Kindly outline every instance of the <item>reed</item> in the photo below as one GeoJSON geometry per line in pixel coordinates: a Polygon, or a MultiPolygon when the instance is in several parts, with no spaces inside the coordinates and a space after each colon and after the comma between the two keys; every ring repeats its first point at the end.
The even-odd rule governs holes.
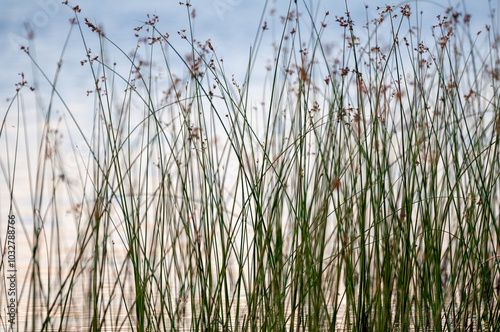
{"type": "MultiPolygon", "coordinates": [[[[438,17],[432,28],[420,26],[422,17],[408,6],[379,8],[379,17],[367,22],[352,22],[347,5],[344,16],[318,12],[302,1],[290,1],[287,13],[272,22],[281,32],[266,65],[258,61],[260,54],[271,49],[262,44],[273,18],[265,9],[247,59],[222,59],[211,41],[199,42],[192,27],[170,36],[158,28],[158,16],[151,15],[137,30],[137,46],[131,54],[115,43],[76,6],[68,4],[75,14],[71,30],[80,35],[86,55],[83,63],[95,85],[89,93],[94,105],[83,121],[64,93],[60,61],[53,79],[26,46],[24,50],[51,93],[34,92],[34,97],[48,101],[37,109],[43,116],[39,138],[30,137],[28,121],[34,111],[21,106],[27,83],[21,84],[6,112],[0,135],[6,147],[1,163],[6,184],[15,193],[30,191],[32,224],[22,220],[30,254],[26,277],[20,280],[20,309],[27,313],[20,330],[44,331],[78,329],[96,331],[287,331],[492,330],[500,329],[499,290],[500,151],[499,36],[494,22],[478,35],[469,28],[469,16],[452,7],[438,17]],[[242,82],[226,71],[224,63],[239,62],[247,68],[242,82]],[[328,42],[329,26],[341,27],[340,43],[333,50],[328,42]],[[121,66],[110,61],[109,50],[119,51],[121,66]],[[26,170],[27,184],[13,179],[26,170]],[[20,119],[16,130],[8,127],[6,122],[20,119]],[[14,160],[26,156],[26,169],[14,160]],[[433,31],[433,39],[424,39],[425,31],[433,31]],[[89,51],[90,43],[99,45],[98,51],[89,51]],[[257,74],[267,65],[264,80],[257,74]]],[[[189,0],[185,5],[187,26],[196,18],[189,0]]],[[[1,328],[9,329],[2,315],[1,328]]],[[[13,195],[14,208],[20,204],[13,195]]]]}

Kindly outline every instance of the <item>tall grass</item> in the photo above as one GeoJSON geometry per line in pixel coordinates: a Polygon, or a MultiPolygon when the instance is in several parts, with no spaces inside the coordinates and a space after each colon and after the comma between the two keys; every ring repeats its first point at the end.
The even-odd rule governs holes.
{"type": "MultiPolygon", "coordinates": [[[[380,8],[378,18],[355,26],[347,9],[343,16],[326,13],[320,18],[305,3],[290,1],[288,12],[274,23],[282,31],[267,65],[258,61],[270,18],[264,13],[247,59],[221,59],[210,41],[198,42],[192,29],[179,31],[180,39],[161,32],[155,15],[137,29],[138,43],[133,53],[125,53],[75,6],[73,28],[82,38],[86,66],[95,85],[88,98],[94,98],[93,112],[81,120],[60,88],[66,77],[60,77],[61,62],[52,80],[27,47],[23,48],[51,90],[51,95],[36,96],[47,100],[39,139],[30,138],[28,121],[34,111],[22,107],[23,83],[6,112],[0,135],[6,146],[1,171],[14,193],[30,192],[32,221],[17,208],[30,252],[28,273],[19,280],[20,330],[165,331],[294,331],[345,330],[368,331],[405,330],[496,330],[500,328],[499,291],[500,164],[499,151],[500,120],[498,26],[491,24],[478,36],[469,28],[469,16],[452,8],[440,15],[432,28],[433,39],[425,39],[420,15],[408,6],[380,8]],[[246,68],[242,82],[226,71],[224,63],[236,61],[246,68]],[[14,179],[22,166],[11,157],[27,155],[27,184],[14,179]],[[343,28],[336,49],[327,44],[330,25],[343,28]],[[127,71],[108,60],[108,49],[117,49],[128,66],[127,71]],[[156,82],[159,70],[170,85],[165,90],[156,82]],[[88,44],[97,41],[101,48],[94,54],[88,44]],[[7,123],[18,117],[19,124],[14,131],[7,123]],[[265,79],[253,78],[266,65],[265,79]],[[53,110],[56,104],[62,108],[60,115],[53,110]]],[[[189,2],[184,5],[190,28],[195,15],[189,2]]],[[[1,327],[9,329],[3,314],[1,327]]],[[[21,203],[13,195],[14,208],[21,203]]]]}

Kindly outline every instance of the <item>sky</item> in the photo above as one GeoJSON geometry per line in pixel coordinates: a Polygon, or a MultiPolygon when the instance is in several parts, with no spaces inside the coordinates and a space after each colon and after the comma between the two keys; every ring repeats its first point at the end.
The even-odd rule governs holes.
{"type": "MultiPolygon", "coordinates": [[[[53,78],[63,49],[65,48],[58,87],[65,97],[69,107],[76,113],[80,112],[80,120],[85,119],[86,114],[93,114],[84,105],[90,101],[85,98],[85,90],[93,88],[88,67],[78,65],[85,57],[85,48],[78,30],[74,29],[69,37],[70,26],[69,21],[74,15],[73,11],[58,0],[1,0],[0,5],[0,42],[3,46],[0,56],[2,67],[0,85],[0,114],[3,118],[8,108],[9,101],[15,94],[16,85],[20,80],[19,73],[24,72],[29,85],[36,85],[39,93],[37,103],[46,107],[50,93],[49,85],[45,84],[43,76],[24,52],[20,51],[20,45],[30,45],[30,52],[49,79],[53,78]],[[28,42],[26,26],[33,31],[33,39],[28,42]],[[63,48],[67,39],[69,44],[63,48]]],[[[289,0],[254,1],[234,0],[191,0],[196,15],[193,25],[196,40],[202,41],[210,39],[219,57],[224,57],[227,72],[235,75],[241,81],[245,71],[250,48],[259,29],[264,7],[267,3],[264,20],[271,22],[270,11],[276,9],[276,16],[285,15],[289,0]]],[[[188,28],[186,7],[173,0],[122,1],[114,0],[83,0],[69,4],[81,7],[80,20],[86,18],[97,26],[101,26],[108,37],[126,52],[133,50],[137,42],[134,29],[147,19],[147,14],[159,16],[158,28],[164,33],[169,33],[172,44],[181,50],[186,45],[176,32],[188,28]]],[[[416,1],[369,1],[353,0],[346,2],[357,27],[377,16],[376,7],[391,4],[397,7],[409,3],[414,11],[417,7],[424,12],[422,25],[429,26],[436,23],[436,15],[443,12],[446,6],[458,5],[471,15],[471,31],[483,30],[485,24],[491,24],[489,7],[498,8],[500,0],[416,1]]],[[[299,8],[304,8],[304,2],[316,13],[319,21],[329,10],[327,37],[336,42],[342,40],[334,17],[345,15],[346,4],[343,0],[298,0],[299,8]]],[[[273,40],[278,40],[281,32],[279,24],[271,24],[263,43],[261,63],[256,64],[262,69],[268,56],[265,51],[273,40]]],[[[43,114],[35,107],[29,90],[25,88],[26,112],[31,120],[41,121],[43,114]]],[[[83,25],[85,37],[92,47],[98,47],[88,28],[83,25]]],[[[120,64],[126,62],[121,54],[114,49],[109,55],[120,64]]]]}
{"type": "MultiPolygon", "coordinates": [[[[0,99],[4,100],[15,93],[14,84],[19,81],[19,72],[31,72],[30,60],[20,50],[20,44],[26,44],[26,26],[33,30],[35,37],[31,44],[39,62],[47,70],[53,73],[69,29],[68,20],[74,15],[68,7],[61,4],[61,0],[2,0],[0,4],[0,42],[4,46],[0,56],[0,60],[4,65],[0,87],[0,99]]],[[[262,0],[251,1],[237,0],[191,0],[196,13],[194,24],[195,33],[199,40],[211,39],[217,50],[219,55],[235,61],[227,63],[237,69],[241,60],[248,57],[249,50],[259,25],[260,18],[266,1],[262,0]]],[[[158,27],[175,38],[177,31],[187,27],[186,9],[176,0],[122,1],[113,0],[83,0],[69,3],[73,6],[78,4],[81,8],[80,19],[87,18],[92,22],[103,26],[106,34],[125,50],[133,48],[135,42],[132,30],[146,20],[146,14],[157,14],[160,18],[158,27]]],[[[370,1],[354,0],[346,2],[355,22],[363,23],[367,17],[372,18],[376,16],[375,8],[379,5],[391,4],[398,6],[408,3],[414,8],[420,6],[431,23],[437,13],[442,12],[444,7],[458,4],[472,15],[472,26],[481,29],[488,21],[489,5],[497,9],[500,0],[414,1],[370,1]]],[[[342,16],[345,11],[345,0],[306,0],[305,2],[320,13],[330,11],[330,24],[336,16],[342,16]]],[[[67,61],[80,59],[85,53],[78,33],[74,31],[71,37],[71,46],[66,52],[67,61]]],[[[276,8],[277,15],[283,15],[290,1],[284,0],[269,0],[267,4],[267,14],[271,8],[276,8]]],[[[277,29],[274,34],[279,33],[277,29]]]]}

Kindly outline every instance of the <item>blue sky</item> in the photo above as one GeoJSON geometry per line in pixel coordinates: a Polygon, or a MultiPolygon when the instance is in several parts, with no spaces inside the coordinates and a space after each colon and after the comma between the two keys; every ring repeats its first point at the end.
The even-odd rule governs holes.
{"type": "MultiPolygon", "coordinates": [[[[72,17],[72,11],[58,0],[5,0],[0,3],[0,41],[4,46],[0,59],[4,65],[2,80],[0,84],[0,98],[3,100],[14,93],[14,84],[18,82],[18,73],[22,71],[28,74],[31,70],[30,60],[19,50],[19,43],[26,43],[26,23],[34,30],[36,36],[31,47],[35,49],[38,62],[49,71],[54,70],[69,28],[68,20],[72,17]]],[[[228,67],[238,69],[242,60],[248,57],[249,49],[255,35],[265,1],[223,0],[193,0],[192,4],[196,12],[196,19],[194,25],[197,39],[202,40],[211,39],[220,56],[225,57],[228,67]]],[[[125,50],[134,48],[133,29],[146,19],[146,15],[155,13],[160,17],[159,28],[175,37],[178,30],[187,27],[186,12],[185,7],[179,5],[179,1],[167,0],[129,1],[105,0],[84,0],[72,3],[83,8],[80,17],[102,25],[108,36],[125,50]]],[[[444,7],[459,4],[472,14],[472,30],[481,28],[488,22],[489,4],[496,9],[500,0],[465,0],[463,1],[408,1],[414,10],[417,5],[423,10],[430,26],[437,13],[442,12],[444,7]]],[[[377,5],[383,6],[387,3],[399,6],[405,3],[397,1],[356,1],[347,2],[355,22],[360,25],[366,21],[366,14],[370,18],[376,17],[375,9],[377,5]],[[370,4],[366,11],[365,4],[370,4]]],[[[318,11],[320,17],[327,9],[331,12],[329,25],[335,25],[334,17],[343,15],[345,8],[345,0],[305,0],[308,5],[318,11]]],[[[67,61],[76,60],[85,55],[80,36],[75,31],[71,39],[71,45],[66,54],[67,61]]],[[[285,0],[268,1],[268,9],[276,8],[277,15],[283,14],[288,4],[285,0]]]]}
{"type": "MultiPolygon", "coordinates": [[[[19,44],[26,44],[26,25],[34,31],[34,39],[30,42],[31,52],[48,77],[53,80],[59,58],[70,29],[69,19],[73,17],[73,11],[58,0],[2,0],[0,4],[0,41],[4,46],[0,56],[3,66],[0,84],[0,103],[3,115],[8,106],[7,99],[15,95],[15,83],[20,81],[19,73],[24,72],[30,85],[37,81],[43,83],[37,86],[40,98],[36,102],[46,108],[51,89],[26,55],[19,48],[19,44]]],[[[265,20],[269,21],[269,28],[262,43],[259,60],[256,65],[256,80],[264,76],[266,61],[272,60],[271,43],[280,39],[281,27],[279,17],[286,14],[289,1],[285,0],[254,1],[234,0],[191,0],[196,14],[193,26],[196,40],[204,41],[210,38],[218,56],[223,58],[228,77],[235,73],[237,81],[242,82],[248,61],[249,51],[258,30],[263,9],[266,2],[265,20]],[[269,13],[273,7],[277,10],[273,17],[269,13]]],[[[122,1],[114,0],[83,0],[69,4],[81,7],[80,20],[87,18],[93,23],[102,27],[107,36],[127,53],[133,50],[137,42],[134,29],[147,19],[147,14],[157,14],[160,19],[157,26],[161,31],[170,35],[169,41],[185,55],[187,43],[178,36],[177,31],[188,28],[186,7],[173,0],[122,1]]],[[[463,0],[442,2],[432,1],[370,1],[367,9],[367,1],[346,1],[359,34],[365,33],[361,26],[377,16],[376,5],[394,4],[397,8],[408,2],[413,12],[423,10],[422,23],[425,33],[429,34],[431,25],[436,23],[436,15],[443,12],[445,8],[452,5],[457,6],[471,14],[471,31],[484,30],[484,24],[490,24],[489,7],[498,8],[500,0],[463,0]]],[[[85,119],[85,114],[93,114],[87,110],[92,106],[92,98],[85,98],[86,91],[94,89],[88,66],[79,66],[80,61],[85,59],[85,51],[79,31],[74,28],[65,52],[58,87],[73,112],[82,114],[80,120],[85,119]]],[[[335,16],[343,16],[346,10],[344,0],[305,0],[320,21],[326,11],[331,12],[327,19],[328,27],[323,36],[337,45],[342,42],[341,31],[335,20],[335,16]]],[[[32,119],[41,119],[40,107],[36,108],[34,95],[26,88],[25,109],[32,119]]],[[[87,41],[94,52],[98,51],[97,38],[82,24],[87,41]]],[[[109,45],[109,57],[120,65],[128,65],[126,59],[109,45]]],[[[299,10],[304,10],[304,0],[299,0],[299,10]]]]}
{"type": "MultiPolygon", "coordinates": [[[[34,38],[30,43],[31,51],[38,63],[51,80],[54,76],[58,61],[70,28],[69,19],[73,17],[73,12],[58,0],[2,0],[0,4],[0,41],[4,47],[0,53],[0,60],[3,65],[0,83],[0,105],[2,120],[8,106],[8,99],[15,95],[15,83],[19,82],[19,73],[24,72],[30,85],[37,81],[45,83],[37,87],[39,99],[35,99],[33,94],[27,89],[23,92],[26,113],[34,130],[43,118],[43,110],[49,100],[50,88],[28,58],[19,48],[19,44],[26,44],[26,24],[34,31],[34,38]]],[[[223,0],[192,0],[193,7],[196,12],[194,27],[196,39],[202,41],[210,38],[219,57],[223,57],[228,76],[234,73],[241,83],[247,65],[250,47],[259,28],[259,24],[265,1],[223,0]]],[[[107,36],[126,52],[133,50],[137,42],[133,29],[145,22],[147,14],[156,14],[161,18],[157,26],[162,32],[169,33],[172,44],[180,50],[187,45],[177,34],[180,29],[188,28],[186,8],[179,5],[179,1],[165,0],[129,1],[107,0],[84,0],[71,4],[81,6],[80,19],[87,18],[92,22],[103,27],[107,36]]],[[[79,31],[75,29],[70,37],[63,60],[63,64],[58,87],[70,108],[81,122],[92,120],[88,114],[92,114],[92,98],[85,98],[85,92],[93,87],[89,68],[78,64],[85,59],[85,51],[79,31]]],[[[489,7],[498,8],[500,0],[462,0],[441,2],[433,1],[409,1],[414,12],[417,6],[423,11],[422,23],[426,28],[426,34],[430,32],[429,26],[436,23],[436,15],[443,12],[445,7],[458,4],[472,15],[471,31],[484,30],[485,24],[492,24],[489,15],[489,7]]],[[[307,5],[317,13],[318,21],[329,11],[328,26],[324,36],[338,45],[342,39],[335,17],[345,15],[345,0],[306,0],[307,5]]],[[[279,40],[281,29],[278,16],[285,15],[289,0],[269,0],[266,12],[270,27],[262,44],[260,61],[257,65],[262,72],[268,59],[272,58],[272,53],[266,52],[273,40],[279,40]],[[269,14],[270,8],[277,8],[273,24],[269,14]]],[[[397,1],[360,1],[348,1],[349,8],[359,33],[363,33],[362,25],[377,16],[376,5],[394,4],[398,7],[406,3],[397,1]],[[369,8],[364,7],[369,2],[369,8]]],[[[83,26],[87,42],[97,51],[96,38],[83,26]]],[[[109,52],[114,61],[128,64],[116,50],[109,52]]],[[[15,127],[15,116],[9,114],[7,121],[9,129],[15,127]]],[[[30,152],[37,153],[37,147],[34,139],[30,152]]],[[[5,192],[0,194],[0,205],[6,201],[5,192]]],[[[299,8],[304,8],[303,0],[298,0],[299,8]]],[[[57,108],[64,113],[64,108],[58,103],[57,108]]],[[[24,168],[19,177],[25,176],[24,168]]],[[[27,197],[29,190],[22,190],[27,197]]],[[[0,150],[2,158],[6,155],[0,150]]]]}

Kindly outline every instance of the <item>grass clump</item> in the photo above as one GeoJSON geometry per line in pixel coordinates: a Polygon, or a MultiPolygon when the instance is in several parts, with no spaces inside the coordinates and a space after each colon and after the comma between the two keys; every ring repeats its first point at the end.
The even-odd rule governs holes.
{"type": "MultiPolygon", "coordinates": [[[[0,136],[5,142],[7,155],[21,156],[21,147],[26,148],[28,184],[13,179],[21,166],[6,158],[1,167],[16,206],[16,192],[30,190],[32,223],[22,223],[31,255],[19,299],[25,330],[67,330],[74,327],[90,330],[178,331],[387,330],[495,330],[499,328],[499,150],[500,121],[498,32],[493,24],[477,36],[470,31],[470,16],[451,7],[436,19],[431,40],[425,39],[420,15],[408,5],[380,7],[377,17],[362,26],[355,25],[348,11],[332,18],[327,11],[319,20],[307,3],[291,1],[286,15],[274,19],[280,33],[267,65],[258,60],[269,26],[264,13],[248,58],[234,60],[246,64],[243,81],[228,73],[212,42],[197,42],[193,29],[179,30],[180,41],[158,29],[158,16],[151,16],[136,29],[137,47],[128,55],[75,7],[72,28],[81,34],[92,83],[93,112],[81,118],[61,90],[60,61],[54,79],[49,79],[27,46],[23,48],[50,88],[50,103],[38,110],[44,115],[36,141],[28,136],[28,113],[21,105],[20,89],[8,109],[4,119],[20,118],[17,132],[3,125],[0,136]],[[333,48],[326,38],[332,25],[340,29],[341,42],[333,48]],[[128,69],[109,61],[109,48],[117,50],[128,69]],[[97,43],[100,51],[93,53],[88,43],[97,43]],[[162,92],[158,80],[169,84],[162,92]],[[263,79],[257,75],[266,66],[263,79]],[[68,228],[75,237],[68,240],[68,228]]],[[[190,28],[195,15],[189,1],[185,6],[190,28]]]]}

